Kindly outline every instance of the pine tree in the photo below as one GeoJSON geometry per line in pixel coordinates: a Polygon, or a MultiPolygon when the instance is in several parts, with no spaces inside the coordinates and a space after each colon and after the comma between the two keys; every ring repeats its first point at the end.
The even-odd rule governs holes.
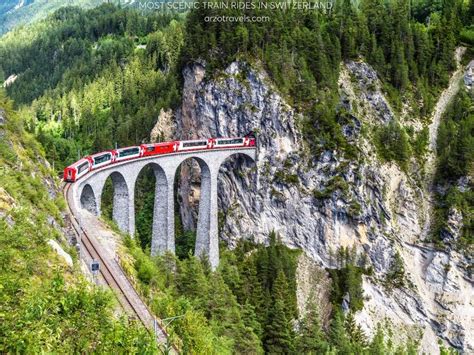
{"type": "Polygon", "coordinates": [[[299,335],[297,339],[296,348],[297,352],[303,354],[323,354],[327,352],[329,345],[326,340],[324,332],[322,330],[318,309],[314,297],[311,296],[307,306],[308,312],[302,320],[299,330],[299,335]]]}
{"type": "Polygon", "coordinates": [[[383,330],[380,324],[379,325],[378,323],[376,332],[371,342],[368,350],[371,355],[385,355],[387,352],[387,348],[385,342],[385,338],[383,330]]]}
{"type": "Polygon", "coordinates": [[[287,320],[291,320],[293,313],[292,305],[291,300],[287,279],[283,271],[279,271],[279,272],[273,286],[272,293],[275,300],[280,299],[284,302],[284,309],[287,320]]]}
{"type": "Polygon", "coordinates": [[[288,320],[285,313],[285,303],[283,299],[277,298],[274,303],[270,306],[268,319],[265,331],[265,349],[267,353],[274,354],[291,354],[293,351],[293,333],[290,322],[288,320]]]}
{"type": "Polygon", "coordinates": [[[389,271],[387,274],[387,279],[392,287],[398,288],[399,287],[403,287],[405,282],[405,273],[403,260],[399,252],[397,250],[393,257],[391,262],[389,271]]]}
{"type": "Polygon", "coordinates": [[[245,303],[250,303],[254,308],[258,318],[261,324],[264,324],[267,316],[266,313],[267,304],[266,303],[265,294],[262,287],[262,284],[258,277],[254,259],[253,257],[249,262],[245,263],[245,265],[242,272],[244,280],[242,284],[242,290],[243,297],[242,301],[245,303]]]}
{"type": "Polygon", "coordinates": [[[361,327],[356,322],[354,317],[353,312],[349,312],[346,317],[345,322],[345,328],[351,343],[353,350],[357,353],[362,353],[365,348],[366,348],[367,344],[367,338],[361,327]]]}
{"type": "Polygon", "coordinates": [[[351,353],[351,344],[346,331],[344,324],[344,316],[340,308],[336,308],[334,312],[330,327],[329,335],[329,339],[331,348],[336,350],[342,354],[347,354],[351,353]]]}

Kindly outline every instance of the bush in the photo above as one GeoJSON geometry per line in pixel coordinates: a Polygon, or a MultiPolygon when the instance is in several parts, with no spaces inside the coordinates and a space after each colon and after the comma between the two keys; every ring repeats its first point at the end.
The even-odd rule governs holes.
{"type": "Polygon", "coordinates": [[[461,41],[471,45],[474,45],[474,26],[469,26],[471,27],[466,27],[461,30],[460,33],[460,39],[461,41]]]}
{"type": "Polygon", "coordinates": [[[385,161],[394,161],[400,164],[401,167],[405,167],[410,156],[410,146],[407,134],[405,130],[396,120],[391,120],[388,124],[377,129],[375,135],[375,144],[380,157],[385,161]]]}
{"type": "Polygon", "coordinates": [[[389,288],[399,288],[405,286],[405,272],[403,259],[397,250],[392,259],[389,270],[386,276],[386,283],[389,288]]]}

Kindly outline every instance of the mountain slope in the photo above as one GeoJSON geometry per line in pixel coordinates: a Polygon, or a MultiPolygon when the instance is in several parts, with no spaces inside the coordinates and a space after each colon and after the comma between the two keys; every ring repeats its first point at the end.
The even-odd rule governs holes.
{"type": "MultiPolygon", "coordinates": [[[[374,332],[377,324],[387,317],[401,333],[421,330],[423,350],[430,352],[436,351],[436,336],[443,337],[451,346],[468,351],[474,347],[471,342],[473,331],[472,325],[465,312],[471,307],[469,298],[473,291],[472,285],[469,281],[468,258],[455,251],[439,251],[428,245],[420,245],[420,239],[424,224],[426,199],[421,181],[392,163],[382,163],[373,153],[375,149],[369,138],[359,133],[372,123],[368,117],[382,121],[385,114],[396,115],[370,99],[376,97],[378,101],[387,102],[379,90],[380,84],[373,69],[361,62],[348,62],[341,71],[340,94],[353,118],[353,123],[344,128],[354,144],[361,147],[363,158],[358,161],[349,161],[335,152],[328,150],[318,159],[309,160],[301,152],[304,145],[297,123],[300,118],[295,112],[268,83],[268,78],[264,72],[252,69],[243,62],[234,62],[220,75],[223,79],[202,81],[204,68],[197,64],[185,71],[184,101],[178,117],[178,132],[192,132],[192,137],[223,136],[237,136],[251,130],[259,132],[257,167],[241,158],[224,167],[219,184],[219,200],[222,213],[221,225],[222,235],[230,245],[236,245],[240,238],[253,236],[254,241],[266,241],[269,232],[275,231],[286,245],[302,249],[324,268],[336,268],[335,254],[342,248],[349,248],[366,255],[374,273],[364,278],[365,307],[356,317],[368,333],[374,332]]],[[[193,173],[184,170],[182,180],[187,181],[193,173]]],[[[188,196],[187,185],[182,187],[181,196],[188,196]]],[[[193,206],[185,205],[181,207],[192,210],[193,206]]]]}
{"type": "MultiPolygon", "coordinates": [[[[256,166],[240,158],[223,167],[219,184],[219,225],[222,239],[237,250],[216,274],[206,272],[206,267],[190,256],[199,194],[199,171],[191,166],[183,166],[178,184],[180,215],[177,219],[177,251],[185,283],[174,282],[168,259],[152,260],[145,255],[150,241],[153,210],[153,174],[146,175],[137,185],[137,238],[143,249],[133,247],[136,260],[131,264],[158,314],[171,317],[183,310],[197,316],[189,327],[178,321],[174,325],[188,346],[204,334],[185,336],[198,322],[204,324],[205,349],[219,344],[231,352],[243,333],[222,322],[215,322],[227,308],[239,319],[251,321],[238,328],[250,327],[266,349],[288,344],[295,312],[287,306],[295,300],[280,276],[277,296],[273,291],[278,268],[289,269],[275,258],[275,266],[268,266],[268,255],[254,261],[246,239],[267,243],[277,235],[289,247],[302,249],[312,260],[321,278],[330,289],[323,291],[324,330],[320,336],[338,349],[362,349],[369,352],[367,342],[360,343],[361,331],[349,342],[347,334],[355,329],[354,320],[377,342],[377,322],[386,316],[393,321],[397,333],[416,342],[420,330],[424,350],[436,351],[437,338],[460,350],[472,351],[472,325],[466,316],[471,308],[468,295],[472,292],[469,255],[458,242],[445,243],[440,233],[432,233],[438,248],[421,239],[426,217],[426,158],[431,114],[456,65],[453,55],[463,17],[464,1],[454,1],[423,15],[407,1],[390,2],[362,0],[359,7],[338,7],[330,14],[289,12],[276,14],[271,25],[260,23],[233,24],[205,22],[202,11],[192,11],[186,23],[180,18],[138,13],[104,5],[94,10],[64,9],[35,25],[44,29],[39,33],[22,29],[14,32],[29,39],[21,42],[9,34],[0,41],[0,55],[6,76],[19,76],[6,90],[16,100],[31,132],[35,132],[58,170],[81,155],[121,145],[150,141],[149,133],[155,123],[154,140],[242,135],[254,129],[259,140],[259,157],[256,166]],[[208,285],[219,285],[219,307],[214,308],[208,285]],[[255,295],[246,285],[260,284],[266,292],[255,295]],[[247,270],[246,260],[256,262],[247,270]]],[[[447,110],[456,122],[444,128],[469,145],[470,127],[462,112],[471,95],[464,94],[462,109],[447,110]]],[[[442,144],[446,158],[453,148],[463,154],[464,146],[451,146],[446,133],[442,144]]],[[[103,195],[104,211],[110,211],[113,190],[103,195]]],[[[452,165],[450,160],[445,169],[449,176],[452,165]]],[[[311,294],[300,287],[299,294],[311,294]]],[[[239,10],[225,15],[239,15],[239,10]]]]}
{"type": "Polygon", "coordinates": [[[5,0],[0,5],[0,35],[7,32],[17,26],[28,24],[44,18],[61,7],[67,6],[93,7],[105,2],[101,0],[31,0],[5,0]]]}
{"type": "Polygon", "coordinates": [[[15,352],[35,353],[47,350],[51,352],[109,352],[122,351],[137,352],[156,351],[153,339],[144,328],[116,316],[117,304],[111,293],[92,286],[83,276],[76,251],[71,245],[76,243],[70,237],[63,213],[65,203],[59,192],[58,184],[38,142],[23,130],[23,123],[12,109],[12,104],[0,90],[0,242],[2,246],[0,253],[0,351],[4,353],[15,352]]]}

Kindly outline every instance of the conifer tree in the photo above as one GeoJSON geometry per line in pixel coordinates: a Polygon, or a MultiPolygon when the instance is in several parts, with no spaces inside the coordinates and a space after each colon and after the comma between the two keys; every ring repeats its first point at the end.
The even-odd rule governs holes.
{"type": "Polygon", "coordinates": [[[279,299],[283,301],[284,305],[284,309],[287,319],[291,320],[293,313],[290,294],[287,279],[283,271],[279,271],[279,272],[273,286],[272,293],[275,300],[279,299]]]}
{"type": "Polygon", "coordinates": [[[366,348],[367,344],[367,338],[359,324],[356,323],[352,310],[347,315],[345,321],[345,328],[351,343],[353,349],[355,353],[362,353],[365,348],[366,348]]]}
{"type": "Polygon", "coordinates": [[[293,353],[293,332],[291,326],[291,324],[287,318],[285,312],[285,304],[284,299],[276,298],[274,302],[270,307],[269,312],[265,335],[265,349],[267,353],[276,354],[289,354],[293,353]]]}
{"type": "Polygon", "coordinates": [[[296,343],[296,349],[298,353],[305,354],[323,354],[327,352],[329,345],[326,340],[321,325],[319,312],[314,297],[310,297],[310,300],[307,305],[308,311],[300,324],[299,333],[296,343]]]}
{"type": "Polygon", "coordinates": [[[375,355],[385,355],[387,350],[386,343],[385,345],[384,333],[382,328],[380,324],[379,325],[378,323],[376,332],[371,342],[368,350],[370,354],[375,355]]]}
{"type": "Polygon", "coordinates": [[[333,318],[331,322],[329,333],[329,338],[330,344],[332,349],[336,349],[339,352],[343,354],[349,354],[351,351],[351,344],[344,325],[344,316],[340,308],[336,308],[333,314],[333,318]]]}

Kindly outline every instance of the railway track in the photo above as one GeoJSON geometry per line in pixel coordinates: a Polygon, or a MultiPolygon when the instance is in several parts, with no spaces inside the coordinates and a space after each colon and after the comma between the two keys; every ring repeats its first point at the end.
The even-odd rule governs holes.
{"type": "MultiPolygon", "coordinates": [[[[151,314],[145,304],[140,300],[143,304],[149,317],[144,316],[144,312],[140,310],[136,303],[131,300],[118,278],[114,273],[114,270],[109,263],[101,254],[100,248],[82,227],[76,217],[69,203],[69,191],[72,185],[71,183],[65,183],[63,187],[63,195],[66,200],[72,226],[78,238],[81,242],[81,246],[91,259],[99,261],[100,265],[100,274],[109,287],[114,290],[123,309],[127,312],[134,318],[138,319],[145,327],[149,331],[155,334],[156,338],[159,343],[168,344],[162,340],[168,338],[168,334],[151,314]],[[161,333],[161,337],[157,333],[161,333]]],[[[140,299],[138,294],[134,289],[129,280],[125,280],[128,282],[133,290],[133,297],[140,299]]],[[[172,346],[171,352],[178,354],[177,348],[172,346]]]]}

